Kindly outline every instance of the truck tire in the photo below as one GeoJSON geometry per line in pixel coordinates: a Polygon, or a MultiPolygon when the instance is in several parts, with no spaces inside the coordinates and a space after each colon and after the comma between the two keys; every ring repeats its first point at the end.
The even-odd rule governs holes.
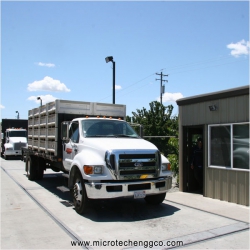
{"type": "Polygon", "coordinates": [[[6,155],[4,155],[4,159],[7,160],[10,158],[6,155]]]}
{"type": "Polygon", "coordinates": [[[41,180],[43,179],[44,171],[45,167],[46,169],[46,163],[44,158],[38,158],[37,174],[37,176],[36,180],[41,180]]]}
{"type": "Polygon", "coordinates": [[[86,212],[88,208],[89,203],[89,199],[87,196],[83,179],[81,174],[79,170],[76,170],[73,179],[73,181],[74,185],[72,190],[71,188],[71,193],[72,195],[75,208],[75,209],[78,214],[82,214],[86,212]]]}
{"type": "Polygon", "coordinates": [[[33,180],[32,181],[37,179],[37,159],[33,156],[27,156],[26,162],[26,166],[27,176],[29,180],[33,180]]]}
{"type": "Polygon", "coordinates": [[[147,196],[144,198],[146,202],[150,204],[157,205],[163,202],[165,198],[166,194],[167,193],[161,193],[159,194],[151,195],[147,196]]]}

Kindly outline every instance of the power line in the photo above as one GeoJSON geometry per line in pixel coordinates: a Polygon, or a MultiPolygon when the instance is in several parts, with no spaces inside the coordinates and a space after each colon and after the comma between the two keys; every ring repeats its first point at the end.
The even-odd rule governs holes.
{"type": "Polygon", "coordinates": [[[240,62],[247,60],[248,59],[244,59],[242,60],[230,62],[225,63],[221,64],[212,65],[204,67],[195,68],[181,71],[176,72],[172,72],[171,75],[175,74],[184,73],[186,72],[199,70],[204,69],[210,68],[214,67],[221,66],[233,63],[240,62]]]}
{"type": "MultiPolygon", "coordinates": [[[[172,70],[179,69],[192,66],[204,64],[208,63],[222,60],[226,59],[230,57],[231,59],[231,56],[224,56],[219,58],[213,59],[208,59],[203,61],[188,63],[186,64],[169,67],[168,67],[168,70],[172,70]]],[[[190,69],[177,72],[172,72],[171,75],[176,74],[192,71],[204,69],[214,67],[221,66],[237,62],[241,62],[246,60],[248,59],[242,59],[244,60],[240,60],[226,63],[214,65],[198,68],[190,69]]],[[[136,82],[119,91],[120,93],[116,93],[120,96],[121,92],[141,82],[155,74],[161,75],[157,73],[153,73],[136,82]]],[[[110,95],[98,100],[100,101],[110,97],[110,95]]],[[[147,83],[142,86],[138,87],[137,90],[149,84],[147,83]]],[[[126,95],[134,91],[134,90],[123,94],[122,96],[126,95]]],[[[164,68],[160,70],[162,71],[167,69],[167,68],[164,68]]],[[[166,75],[167,76],[171,74],[166,75]]],[[[166,81],[165,79],[164,81],[166,81]]],[[[164,91],[165,93],[165,90],[164,91]]]]}
{"type": "Polygon", "coordinates": [[[173,69],[186,67],[193,66],[197,64],[199,65],[213,62],[222,60],[230,58],[231,60],[232,56],[230,55],[226,55],[228,56],[222,56],[218,58],[207,59],[205,60],[194,62],[184,64],[170,67],[161,69],[163,70],[168,69],[168,70],[173,69]]]}
{"type": "MultiPolygon", "coordinates": [[[[233,63],[240,62],[247,60],[248,59],[242,59],[244,60],[235,61],[226,63],[213,65],[204,67],[198,68],[193,69],[185,70],[179,72],[171,73],[170,71],[171,75],[176,74],[183,73],[191,71],[202,70],[200,69],[205,69],[213,67],[221,66],[233,63]]],[[[144,85],[137,88],[137,90],[149,84],[147,83],[148,84],[144,84],[144,85]]],[[[132,92],[132,91],[129,92],[124,94],[123,96],[132,92]]],[[[155,74],[152,74],[149,76],[153,75],[155,74]]],[[[163,70],[165,69],[160,69],[163,70]]],[[[168,75],[170,75],[169,73],[168,75]]]]}
{"type": "MultiPolygon", "coordinates": [[[[128,86],[120,91],[121,92],[122,92],[127,89],[131,87],[140,82],[141,82],[155,74],[155,73],[151,74],[149,76],[145,77],[142,79],[128,86]]],[[[110,97],[110,95],[106,97],[99,100],[100,101],[110,97]]],[[[120,94],[119,92],[118,96],[120,94]]],[[[133,91],[129,92],[130,93],[133,91]]],[[[128,94],[127,92],[126,94],[128,94]]]]}

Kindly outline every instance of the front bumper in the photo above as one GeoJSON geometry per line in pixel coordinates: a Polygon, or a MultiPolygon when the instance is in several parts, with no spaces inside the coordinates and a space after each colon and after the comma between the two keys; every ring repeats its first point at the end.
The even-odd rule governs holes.
{"type": "Polygon", "coordinates": [[[167,176],[152,180],[140,180],[133,182],[126,181],[120,182],[104,182],[106,183],[98,182],[89,182],[85,183],[86,191],[88,198],[95,199],[106,199],[122,197],[130,197],[134,196],[134,192],[139,191],[145,191],[145,195],[157,194],[167,192],[172,186],[172,176],[167,176]]]}
{"type": "Polygon", "coordinates": [[[21,156],[22,154],[21,150],[5,150],[4,153],[5,155],[10,156],[16,156],[14,155],[18,156],[21,156]]]}

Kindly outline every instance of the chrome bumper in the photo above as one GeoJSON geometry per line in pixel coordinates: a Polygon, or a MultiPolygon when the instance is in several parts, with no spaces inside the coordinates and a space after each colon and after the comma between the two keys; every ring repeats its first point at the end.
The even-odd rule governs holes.
{"type": "Polygon", "coordinates": [[[168,176],[163,178],[163,177],[159,178],[156,180],[145,180],[133,182],[118,182],[114,183],[112,182],[108,183],[108,182],[104,183],[98,182],[92,182],[85,183],[86,192],[88,197],[88,198],[95,199],[104,199],[111,198],[126,197],[130,197],[134,196],[134,192],[139,191],[145,191],[146,195],[162,193],[167,192],[172,186],[172,176],[168,176]]]}

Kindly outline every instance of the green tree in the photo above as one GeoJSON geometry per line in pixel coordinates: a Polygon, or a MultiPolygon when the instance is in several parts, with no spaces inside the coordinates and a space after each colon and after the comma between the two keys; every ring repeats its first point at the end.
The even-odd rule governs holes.
{"type": "MultiPolygon", "coordinates": [[[[162,154],[169,158],[171,164],[171,168],[174,174],[174,175],[178,175],[178,150],[179,152],[178,143],[178,116],[172,116],[173,109],[172,105],[165,106],[159,102],[155,101],[150,103],[149,104],[149,110],[143,107],[141,110],[137,108],[136,112],[132,112],[133,116],[131,117],[127,116],[126,119],[128,122],[132,122],[132,124],[139,124],[143,126],[144,136],[171,136],[169,137],[161,137],[157,138],[153,137],[146,137],[145,139],[151,142],[156,145],[162,154]]],[[[135,131],[139,132],[139,127],[135,127],[135,131]]]]}

